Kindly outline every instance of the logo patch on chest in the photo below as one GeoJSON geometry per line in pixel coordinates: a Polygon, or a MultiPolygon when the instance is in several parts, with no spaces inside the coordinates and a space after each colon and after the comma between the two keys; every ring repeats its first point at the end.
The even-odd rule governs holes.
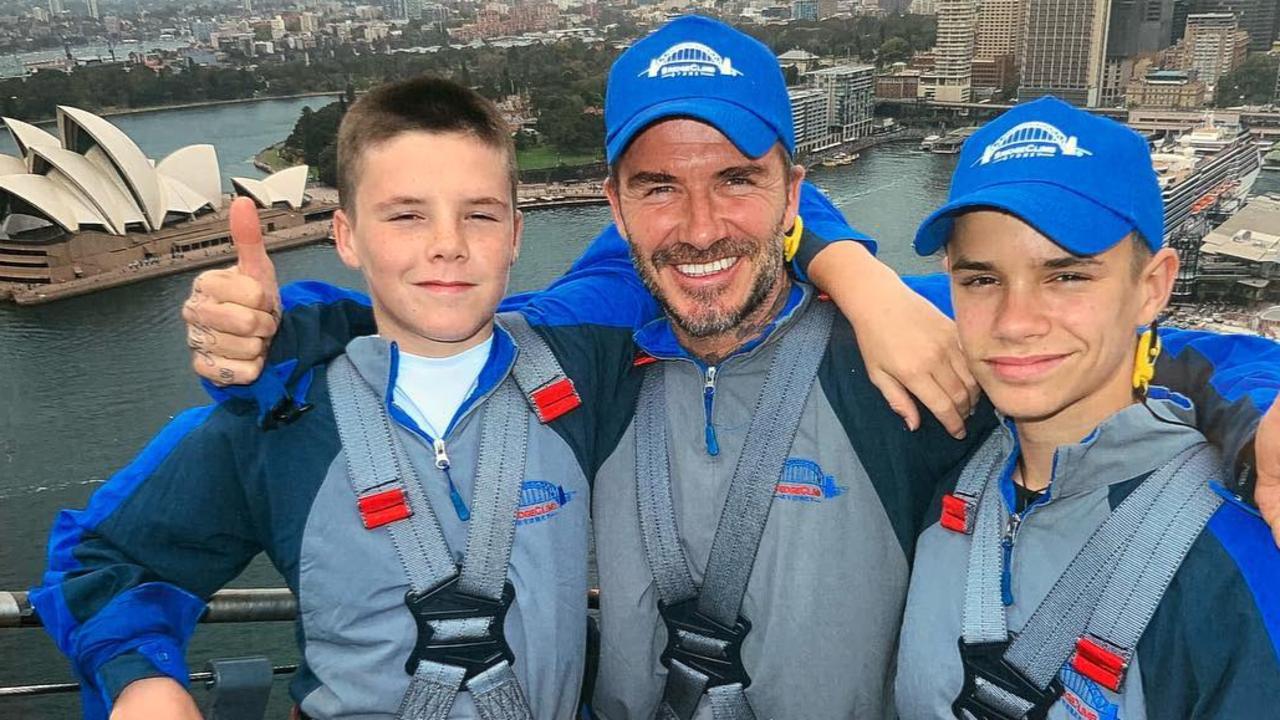
{"type": "Polygon", "coordinates": [[[820,503],[844,494],[848,488],[836,484],[834,476],[827,475],[817,463],[808,459],[790,458],[785,461],[782,477],[775,489],[775,498],[799,502],[820,503]]]}
{"type": "Polygon", "coordinates": [[[1069,667],[1064,667],[1060,675],[1064,687],[1064,691],[1060,701],[1074,720],[1120,720],[1119,707],[1110,701],[1107,694],[1098,684],[1076,672],[1069,667]]]}
{"type": "Polygon", "coordinates": [[[576,493],[565,490],[562,486],[542,480],[526,480],[521,483],[520,502],[516,512],[516,522],[517,526],[534,524],[547,521],[555,517],[561,509],[571,501],[576,493]]]}

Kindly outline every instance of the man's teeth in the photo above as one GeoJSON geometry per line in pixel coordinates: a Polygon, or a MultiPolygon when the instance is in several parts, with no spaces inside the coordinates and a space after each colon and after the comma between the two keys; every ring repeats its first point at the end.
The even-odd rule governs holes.
{"type": "Polygon", "coordinates": [[[678,264],[675,266],[678,272],[684,275],[694,277],[704,276],[724,271],[732,267],[738,260],[737,256],[729,258],[723,258],[712,262],[699,264],[678,264]]]}

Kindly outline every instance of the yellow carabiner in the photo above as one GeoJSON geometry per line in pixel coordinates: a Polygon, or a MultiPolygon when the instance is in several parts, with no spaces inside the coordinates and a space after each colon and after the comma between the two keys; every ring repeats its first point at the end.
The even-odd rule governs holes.
{"type": "Polygon", "coordinates": [[[790,262],[794,257],[798,251],[803,231],[803,222],[800,216],[797,214],[793,228],[784,235],[784,260],[790,262]]]}
{"type": "Polygon", "coordinates": [[[1154,377],[1156,362],[1161,351],[1161,342],[1154,322],[1151,327],[1142,333],[1138,342],[1132,379],[1133,387],[1141,395],[1145,396],[1151,381],[1154,377]]]}

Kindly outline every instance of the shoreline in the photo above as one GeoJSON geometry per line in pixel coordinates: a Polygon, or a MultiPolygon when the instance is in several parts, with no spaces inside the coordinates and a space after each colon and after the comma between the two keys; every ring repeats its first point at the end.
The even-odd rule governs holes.
{"type": "MultiPolygon", "coordinates": [[[[341,96],[344,91],[311,91],[296,94],[190,102],[134,108],[122,108],[99,111],[87,110],[100,117],[116,117],[147,113],[161,113],[182,110],[217,107],[258,102],[298,99],[313,97],[341,96]]],[[[56,123],[56,116],[36,120],[25,120],[23,121],[38,126],[56,123]]]]}

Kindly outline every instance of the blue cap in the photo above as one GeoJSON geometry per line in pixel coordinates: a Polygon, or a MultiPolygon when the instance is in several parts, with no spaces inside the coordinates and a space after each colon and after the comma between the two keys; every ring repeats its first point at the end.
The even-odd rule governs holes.
{"type": "Polygon", "coordinates": [[[1154,252],[1163,246],[1164,218],[1162,196],[1146,139],[1120,123],[1088,113],[1051,96],[1012,108],[979,129],[965,142],[951,184],[948,202],[922,222],[915,239],[915,250],[922,255],[932,254],[948,242],[956,216],[973,209],[997,209],[1014,215],[1074,255],[1093,255],[1104,252],[1136,230],[1154,252]]]}
{"type": "Polygon", "coordinates": [[[780,141],[790,155],[795,145],[790,100],[780,66],[770,49],[755,39],[717,20],[691,15],[678,18],[635,43],[614,62],[608,79],[605,103],[606,157],[610,165],[616,162],[636,135],[654,122],[672,117],[685,117],[705,122],[720,131],[746,156],[758,159],[780,141]]]}

